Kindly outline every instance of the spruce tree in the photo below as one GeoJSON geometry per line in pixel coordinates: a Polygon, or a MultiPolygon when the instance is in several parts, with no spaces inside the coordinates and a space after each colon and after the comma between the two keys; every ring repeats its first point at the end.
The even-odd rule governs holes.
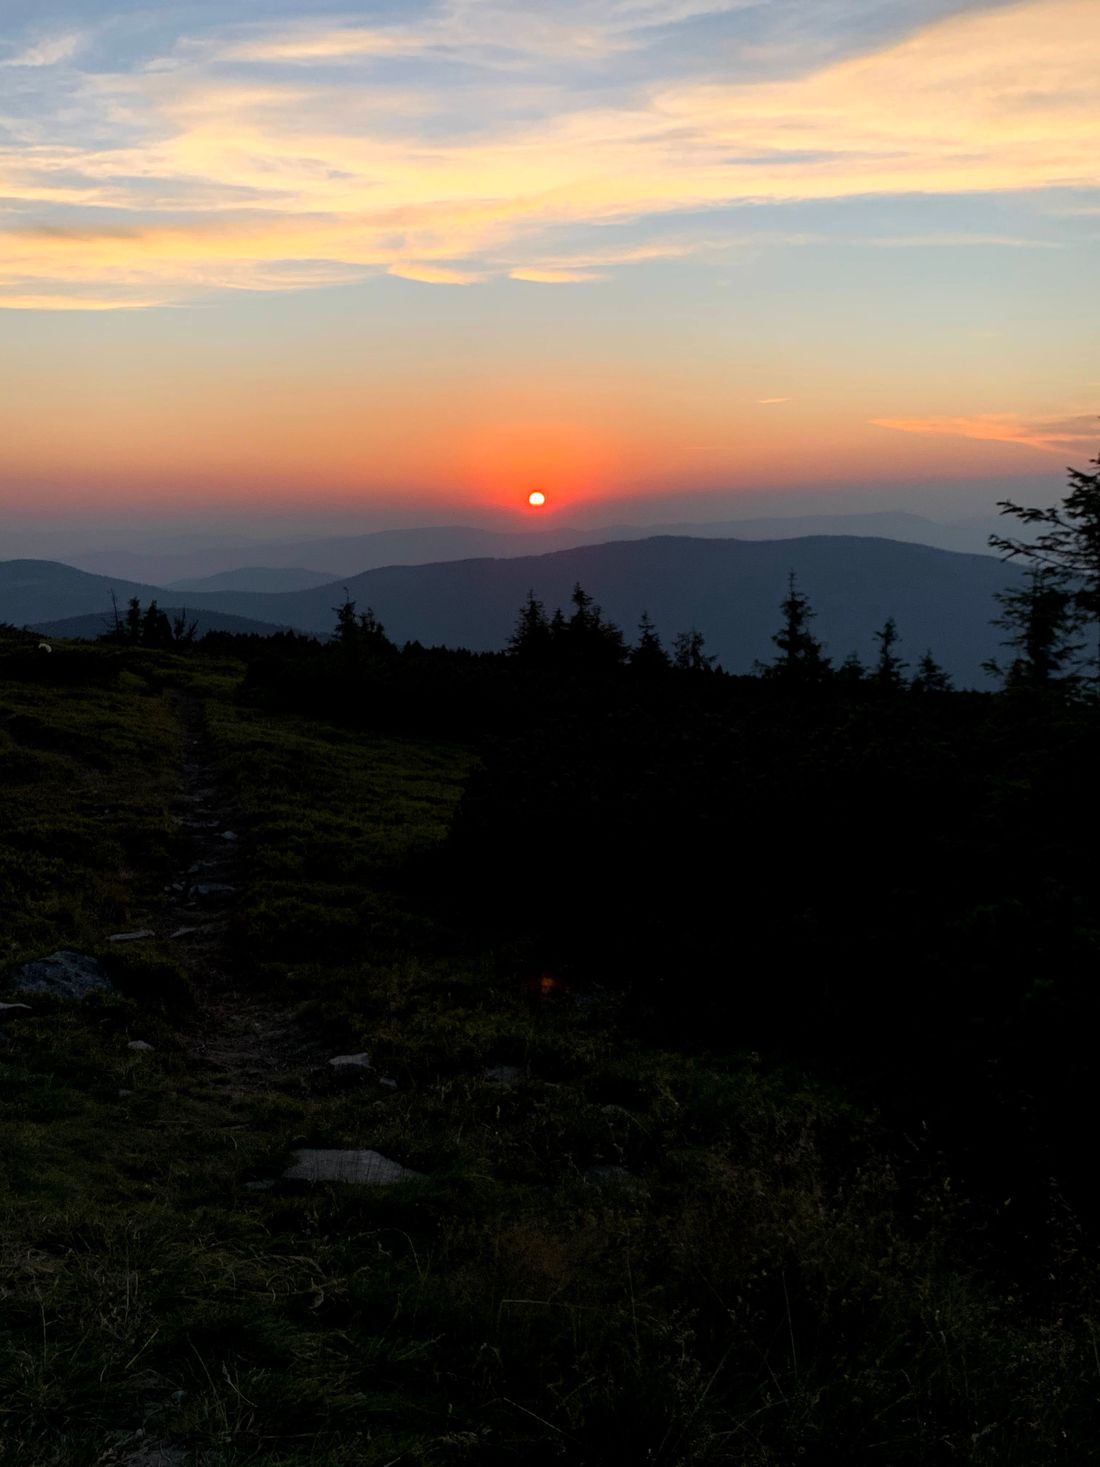
{"type": "Polygon", "coordinates": [[[670,660],[662,645],[653,623],[647,611],[643,611],[639,624],[639,638],[637,644],[630,651],[630,666],[648,672],[659,672],[669,669],[670,660]]]}
{"type": "Polygon", "coordinates": [[[790,681],[807,682],[819,681],[830,672],[830,661],[824,654],[822,644],[809,632],[809,623],[816,615],[811,608],[807,597],[797,589],[795,572],[790,571],[788,582],[788,593],[781,605],[784,620],[781,629],[772,638],[780,653],[779,657],[763,670],[766,675],[790,681]]]}
{"type": "Polygon", "coordinates": [[[943,693],[951,690],[952,682],[950,675],[937,663],[929,648],[919,661],[917,671],[912,680],[910,686],[913,691],[919,693],[943,693]]]}
{"type": "Polygon", "coordinates": [[[515,629],[508,643],[508,651],[513,655],[528,660],[542,660],[548,651],[551,639],[551,632],[543,604],[534,596],[534,591],[530,590],[526,601],[520,610],[515,629]]]}
{"type": "MultiPolygon", "coordinates": [[[[1068,467],[1069,491],[1059,505],[1042,508],[1021,506],[1009,500],[997,502],[1002,515],[1013,516],[1026,526],[1042,527],[1042,532],[1032,541],[992,534],[989,544],[1007,559],[1025,559],[1034,569],[1047,572],[1043,587],[1044,593],[1060,590],[1067,594],[1082,625],[1092,624],[1094,637],[1100,640],[1100,456],[1089,462],[1097,467],[1093,473],[1068,467]]],[[[1094,643],[1093,662],[1100,680],[1100,647],[1094,643]]]]}
{"type": "Polygon", "coordinates": [[[879,643],[879,652],[873,675],[875,681],[880,688],[892,691],[899,689],[902,685],[902,674],[907,664],[897,656],[894,650],[900,639],[894,618],[890,615],[879,632],[875,633],[875,638],[879,643]]]}
{"type": "Polygon", "coordinates": [[[1080,625],[1081,618],[1063,572],[1055,566],[1033,565],[1023,585],[997,594],[1003,613],[993,624],[1010,633],[1003,643],[1015,654],[1006,668],[992,660],[984,664],[986,671],[1003,678],[1006,688],[1043,690],[1057,684],[1067,688],[1077,681],[1071,669],[1072,662],[1082,645],[1072,640],[1080,625]]]}

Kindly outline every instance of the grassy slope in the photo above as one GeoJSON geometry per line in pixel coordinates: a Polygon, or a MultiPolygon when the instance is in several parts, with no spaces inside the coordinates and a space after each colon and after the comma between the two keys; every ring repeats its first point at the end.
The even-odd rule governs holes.
{"type": "Polygon", "coordinates": [[[624,1051],[610,997],[532,999],[515,955],[452,930],[439,891],[438,849],[470,759],[464,751],[354,735],[300,720],[261,717],[233,701],[236,669],[153,658],[129,661],[114,690],[0,683],[0,716],[38,720],[2,749],[24,781],[0,834],[14,918],[4,936],[10,958],[72,944],[97,952],[141,881],[157,881],[171,858],[176,735],[167,683],[184,682],[205,699],[214,741],[242,805],[248,887],[238,957],[254,985],[303,1005],[303,1017],[339,1050],[369,1048],[400,1087],[311,1085],[267,1094],[219,1092],[186,1055],[171,1012],[156,1002],[157,973],[122,972],[131,994],[19,1021],[14,1046],[0,1054],[0,1151],[5,1167],[0,1345],[0,1462],[100,1464],[137,1431],[207,1449],[209,1463],[692,1462],[1041,1462],[1090,1460],[1082,1429],[1096,1391],[1090,1337],[1082,1319],[1037,1320],[981,1283],[965,1262],[967,1215],[944,1178],[915,1188],[880,1152],[872,1125],[840,1100],[742,1061],[624,1051]],[[293,1145],[372,1146],[427,1175],[393,1189],[248,1189],[246,1182],[278,1175],[293,1145]],[[483,1068],[505,1062],[526,1071],[515,1090],[495,1088],[483,1068]],[[599,1164],[629,1167],[633,1181],[597,1186],[583,1172],[599,1164]],[[129,1037],[152,1041],[156,1053],[134,1057],[129,1037]],[[41,860],[61,885],[46,893],[41,860]]]}

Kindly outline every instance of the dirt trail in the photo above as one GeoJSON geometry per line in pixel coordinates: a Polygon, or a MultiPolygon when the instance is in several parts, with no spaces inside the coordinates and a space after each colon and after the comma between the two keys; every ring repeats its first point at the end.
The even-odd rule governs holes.
{"type": "Polygon", "coordinates": [[[147,925],[170,942],[192,985],[197,1012],[182,1036],[196,1061],[217,1073],[216,1083],[229,1094],[300,1087],[306,1070],[324,1061],[290,1010],[280,1007],[245,987],[237,977],[238,963],[234,950],[236,912],[243,890],[243,862],[236,809],[217,767],[200,700],[183,694],[177,703],[183,738],[183,757],[176,818],[189,839],[186,859],[147,918],[147,925]]]}

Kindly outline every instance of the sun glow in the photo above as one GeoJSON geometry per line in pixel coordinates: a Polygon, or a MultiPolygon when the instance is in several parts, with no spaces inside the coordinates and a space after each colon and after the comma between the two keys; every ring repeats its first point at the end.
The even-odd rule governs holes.
{"type": "Polygon", "coordinates": [[[544,506],[546,502],[546,496],[542,491],[534,490],[528,496],[528,503],[531,507],[538,508],[544,506]]]}

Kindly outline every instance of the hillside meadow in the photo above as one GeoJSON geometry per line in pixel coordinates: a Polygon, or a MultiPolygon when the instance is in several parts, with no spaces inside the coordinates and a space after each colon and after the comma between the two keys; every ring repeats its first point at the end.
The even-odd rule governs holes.
{"type": "Polygon", "coordinates": [[[250,1464],[655,1463],[1079,1464],[1100,1457],[1090,1035],[1095,1032],[1095,705],[1081,701],[846,684],[809,691],[685,668],[652,673],[396,648],[367,629],[334,644],[219,637],[184,651],[57,643],[48,658],[16,631],[0,641],[0,891],[3,974],[61,948],[97,957],[113,988],[77,1003],[31,994],[0,1049],[0,1462],[29,1467],[125,1465],[155,1447],[208,1467],[250,1464]],[[414,1174],[389,1187],[296,1181],[283,1175],[300,1149],[373,1149],[414,1174]],[[198,939],[171,937],[169,920],[223,841],[227,892],[196,916],[198,939]]]}

